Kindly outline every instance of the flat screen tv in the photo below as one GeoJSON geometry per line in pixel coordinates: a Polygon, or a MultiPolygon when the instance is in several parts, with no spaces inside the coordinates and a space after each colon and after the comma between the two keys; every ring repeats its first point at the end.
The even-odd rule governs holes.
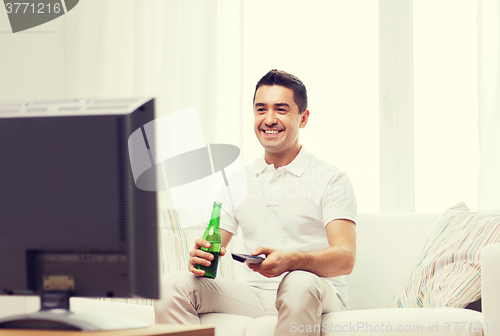
{"type": "MultiPolygon", "coordinates": [[[[103,99],[42,102],[0,103],[0,295],[40,295],[42,311],[23,319],[3,319],[0,324],[4,328],[53,328],[95,330],[109,329],[91,321],[77,321],[79,317],[69,313],[69,297],[106,297],[125,298],[138,297],[155,299],[159,297],[158,250],[157,239],[157,192],[141,190],[135,186],[129,157],[128,138],[133,132],[155,119],[155,99],[131,99],[103,99]],[[53,314],[55,309],[63,309],[65,314],[53,314]]],[[[147,142],[155,142],[155,135],[149,132],[147,142]]]]}

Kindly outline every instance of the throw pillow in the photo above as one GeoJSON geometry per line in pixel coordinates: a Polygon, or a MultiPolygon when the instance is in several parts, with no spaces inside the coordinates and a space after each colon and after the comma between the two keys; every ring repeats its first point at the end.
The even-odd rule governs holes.
{"type": "Polygon", "coordinates": [[[491,212],[473,212],[462,202],[445,211],[439,222],[430,235],[416,263],[388,307],[449,307],[462,308],[481,298],[481,280],[480,255],[483,247],[489,244],[500,243],[500,211],[491,212]]]}

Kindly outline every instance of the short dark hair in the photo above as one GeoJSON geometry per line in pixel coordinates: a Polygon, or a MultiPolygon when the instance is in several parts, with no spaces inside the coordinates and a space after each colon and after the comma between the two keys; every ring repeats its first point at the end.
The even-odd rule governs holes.
{"type": "Polygon", "coordinates": [[[293,90],[293,98],[299,109],[299,114],[302,114],[307,108],[307,94],[306,87],[300,79],[293,75],[281,70],[272,69],[259,80],[256,86],[254,94],[254,103],[255,101],[255,96],[257,91],[260,86],[271,86],[276,85],[285,87],[293,90]]]}

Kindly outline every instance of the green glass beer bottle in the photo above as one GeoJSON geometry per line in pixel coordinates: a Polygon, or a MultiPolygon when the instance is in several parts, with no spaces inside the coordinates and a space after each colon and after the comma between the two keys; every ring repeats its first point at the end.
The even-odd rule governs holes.
{"type": "Polygon", "coordinates": [[[198,263],[197,268],[200,270],[204,270],[206,274],[202,277],[212,278],[213,279],[216,277],[221,247],[221,234],[219,226],[220,220],[220,216],[222,204],[216,201],[214,204],[210,222],[208,226],[203,235],[202,239],[207,241],[210,243],[210,247],[208,249],[204,247],[199,247],[204,251],[211,253],[214,257],[210,266],[200,265],[198,263]]]}

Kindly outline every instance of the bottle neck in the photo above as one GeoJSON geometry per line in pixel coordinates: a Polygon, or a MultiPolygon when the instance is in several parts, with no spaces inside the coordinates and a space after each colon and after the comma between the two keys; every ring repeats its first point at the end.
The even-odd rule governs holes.
{"type": "Polygon", "coordinates": [[[216,203],[213,208],[213,209],[209,225],[214,227],[215,228],[219,229],[220,218],[221,208],[220,203],[218,204],[216,203]]]}

